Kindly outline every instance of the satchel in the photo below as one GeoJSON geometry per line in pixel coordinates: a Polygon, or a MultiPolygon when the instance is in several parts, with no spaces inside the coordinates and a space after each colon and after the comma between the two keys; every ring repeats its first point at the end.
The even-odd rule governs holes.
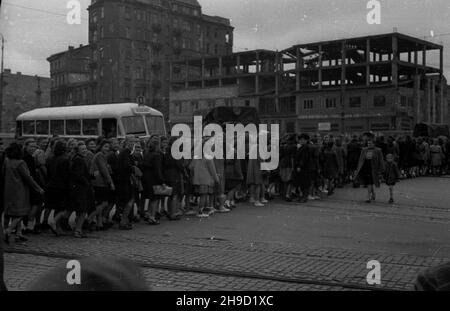
{"type": "Polygon", "coordinates": [[[153,186],[153,191],[155,195],[162,196],[171,196],[173,192],[173,188],[171,187],[160,185],[155,185],[157,186],[153,186]]]}

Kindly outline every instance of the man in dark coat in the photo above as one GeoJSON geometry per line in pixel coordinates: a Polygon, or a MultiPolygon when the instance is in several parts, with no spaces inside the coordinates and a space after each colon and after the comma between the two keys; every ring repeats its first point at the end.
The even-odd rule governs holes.
{"type": "Polygon", "coordinates": [[[300,187],[302,194],[298,201],[301,203],[306,203],[308,199],[310,183],[310,171],[308,166],[310,163],[309,159],[311,154],[310,153],[308,142],[309,140],[309,136],[305,134],[301,134],[299,138],[299,143],[298,148],[295,155],[294,164],[295,169],[294,170],[295,177],[294,178],[294,183],[296,187],[300,187]]]}

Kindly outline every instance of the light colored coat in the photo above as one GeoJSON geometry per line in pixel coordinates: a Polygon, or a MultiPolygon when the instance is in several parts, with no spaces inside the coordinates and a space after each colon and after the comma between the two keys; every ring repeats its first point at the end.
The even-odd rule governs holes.
{"type": "Polygon", "coordinates": [[[214,162],[214,160],[209,160],[204,158],[202,159],[194,159],[190,162],[189,168],[191,172],[192,180],[192,185],[196,186],[205,185],[213,187],[218,180],[217,173],[214,162]]]}

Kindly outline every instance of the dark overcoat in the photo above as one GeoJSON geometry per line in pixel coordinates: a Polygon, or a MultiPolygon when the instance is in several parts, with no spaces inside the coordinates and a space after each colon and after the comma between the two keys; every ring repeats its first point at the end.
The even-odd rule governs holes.
{"type": "MultiPolygon", "coordinates": [[[[380,177],[383,173],[384,171],[384,162],[382,150],[379,148],[374,148],[374,152],[372,160],[372,173],[373,183],[376,187],[380,187],[380,177]]],[[[369,148],[364,148],[361,153],[359,161],[356,175],[357,179],[361,181],[361,177],[360,174],[363,166],[366,159],[367,151],[368,153],[369,148]]]]}

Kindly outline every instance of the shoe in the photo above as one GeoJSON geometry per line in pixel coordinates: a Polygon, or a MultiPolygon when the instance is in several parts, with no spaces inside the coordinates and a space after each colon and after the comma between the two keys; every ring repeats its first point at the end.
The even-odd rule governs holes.
{"type": "Polygon", "coordinates": [[[293,201],[291,197],[285,197],[285,201],[288,202],[292,202],[293,201]]]}
{"type": "Polygon", "coordinates": [[[298,201],[298,203],[302,203],[303,204],[308,202],[309,201],[305,198],[300,198],[298,201]]]}
{"type": "Polygon", "coordinates": [[[264,199],[263,198],[260,202],[263,204],[267,204],[270,202],[268,200],[264,199]]]}
{"type": "Polygon", "coordinates": [[[197,216],[199,218],[209,218],[209,215],[202,212],[200,213],[198,213],[197,216]]]}
{"type": "Polygon", "coordinates": [[[394,202],[393,198],[392,200],[391,198],[389,201],[389,204],[393,204],[394,202]]]}
{"type": "Polygon", "coordinates": [[[17,235],[15,238],[15,240],[16,244],[18,242],[27,242],[28,240],[27,238],[22,235],[17,235]]]}
{"type": "Polygon", "coordinates": [[[219,208],[218,212],[221,213],[227,213],[231,212],[231,210],[223,206],[219,208]]]}
{"type": "Polygon", "coordinates": [[[75,231],[74,233],[74,237],[76,238],[83,239],[89,237],[84,233],[79,231],[75,231]]]}
{"type": "Polygon", "coordinates": [[[313,196],[309,195],[308,198],[308,200],[315,200],[317,199],[313,196]]]}
{"type": "Polygon", "coordinates": [[[364,202],[369,204],[373,202],[372,201],[371,198],[370,200],[367,200],[364,202]]]}
{"type": "Polygon", "coordinates": [[[172,216],[168,215],[167,218],[169,221],[177,221],[181,220],[181,217],[177,215],[172,216]]]}
{"type": "Polygon", "coordinates": [[[319,196],[314,196],[314,198],[313,196],[314,200],[319,200],[322,198],[319,196]]]}
{"type": "Polygon", "coordinates": [[[266,206],[262,203],[258,201],[254,203],[254,206],[257,207],[262,207],[266,206]]]}
{"type": "Polygon", "coordinates": [[[208,214],[209,216],[214,215],[214,214],[216,210],[213,208],[209,207],[202,210],[204,211],[201,211],[205,214],[208,214]]]}
{"type": "Polygon", "coordinates": [[[193,210],[190,210],[186,212],[185,215],[188,216],[196,216],[197,214],[198,213],[193,210]]]}
{"type": "Polygon", "coordinates": [[[150,225],[154,226],[156,225],[160,225],[160,222],[159,221],[155,219],[150,218],[147,220],[147,224],[150,225]]]}
{"type": "Polygon", "coordinates": [[[236,204],[235,200],[231,200],[230,203],[230,208],[234,209],[235,207],[236,209],[236,204]]]}
{"type": "Polygon", "coordinates": [[[133,229],[133,226],[130,224],[126,224],[128,225],[121,225],[119,226],[119,230],[128,231],[133,229]]]}

